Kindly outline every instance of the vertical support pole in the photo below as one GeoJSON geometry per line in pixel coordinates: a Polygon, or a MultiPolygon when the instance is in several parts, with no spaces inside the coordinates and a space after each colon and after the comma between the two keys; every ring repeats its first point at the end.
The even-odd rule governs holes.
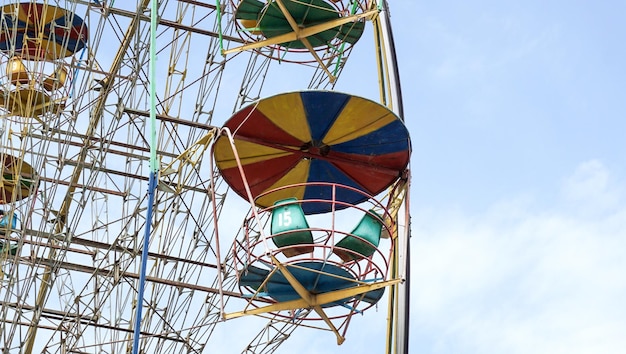
{"type": "MultiPolygon", "coordinates": [[[[406,231],[398,234],[395,245],[392,262],[392,278],[403,278],[405,282],[393,286],[390,292],[389,306],[390,314],[388,321],[388,340],[386,350],[388,354],[408,354],[409,350],[410,274],[410,223],[408,206],[410,184],[408,184],[405,199],[405,213],[406,231]]],[[[375,21],[375,25],[379,63],[381,90],[381,96],[385,104],[404,122],[404,115],[400,79],[394,40],[391,26],[387,0],[381,0],[379,4],[380,14],[375,21]]]]}
{"type": "Polygon", "coordinates": [[[150,170],[148,192],[148,204],[141,262],[138,291],[136,305],[136,311],[132,350],[132,354],[138,354],[141,329],[143,302],[145,287],[147,262],[149,250],[149,245],[153,212],[153,207],[157,183],[158,163],[156,153],[157,149],[156,118],[156,33],[158,10],[158,0],[152,0],[151,5],[150,38],[149,82],[150,100],[150,122],[149,126],[150,132],[150,170]]]}

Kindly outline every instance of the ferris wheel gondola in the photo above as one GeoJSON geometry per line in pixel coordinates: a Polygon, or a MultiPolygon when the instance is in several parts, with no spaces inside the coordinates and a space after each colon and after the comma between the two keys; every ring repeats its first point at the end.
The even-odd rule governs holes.
{"type": "Polygon", "coordinates": [[[46,115],[57,116],[65,107],[65,103],[68,98],[68,64],[64,60],[85,48],[88,37],[88,29],[82,18],[62,8],[44,3],[24,2],[4,5],[0,9],[0,22],[3,29],[0,33],[0,51],[8,58],[5,64],[5,70],[10,86],[5,88],[5,94],[0,95],[0,105],[12,116],[26,118],[38,118],[46,115]]]}
{"type": "Polygon", "coordinates": [[[318,316],[307,316],[306,321],[322,320],[337,337],[337,343],[342,344],[352,314],[360,313],[377,303],[386,287],[396,283],[399,279],[387,279],[394,242],[390,242],[384,251],[380,246],[381,234],[391,235],[395,227],[387,206],[375,199],[377,195],[403,176],[411,152],[408,132],[401,121],[385,107],[368,100],[336,92],[322,91],[305,91],[277,95],[257,102],[236,113],[225,124],[226,133],[219,137],[214,147],[216,163],[227,183],[241,196],[260,209],[245,221],[245,237],[232,243],[239,284],[244,296],[251,297],[248,306],[255,308],[225,315],[230,318],[246,315],[270,313],[288,318],[292,312],[312,308],[318,316]],[[349,232],[336,225],[338,218],[357,219],[361,215],[359,223],[349,232]],[[307,220],[307,215],[328,213],[313,226],[307,220]],[[360,205],[365,202],[373,204],[369,211],[360,205]],[[270,232],[263,226],[266,219],[270,220],[270,232]]]}

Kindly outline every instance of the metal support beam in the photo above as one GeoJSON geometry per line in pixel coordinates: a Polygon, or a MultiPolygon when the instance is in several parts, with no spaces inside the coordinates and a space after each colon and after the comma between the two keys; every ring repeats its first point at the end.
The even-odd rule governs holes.
{"type": "MultiPolygon", "coordinates": [[[[191,26],[183,25],[177,22],[160,18],[157,23],[162,26],[179,29],[190,32],[216,38],[219,38],[219,34],[215,32],[203,29],[197,26],[191,26]]],[[[141,14],[134,12],[113,7],[107,7],[106,12],[110,14],[131,18],[137,18],[141,21],[150,22],[151,18],[147,15],[141,14]]],[[[185,0],[180,0],[178,1],[193,5],[200,6],[215,10],[215,6],[197,1],[185,0]]],[[[222,38],[231,42],[244,43],[243,38],[222,35],[222,38]]]]}
{"type": "Polygon", "coordinates": [[[304,28],[301,29],[297,32],[291,32],[274,37],[230,49],[224,51],[223,54],[229,54],[278,44],[291,41],[299,40],[347,23],[356,21],[365,18],[371,18],[378,14],[378,10],[371,10],[363,13],[339,18],[339,19],[304,28]]]}
{"type": "MultiPolygon", "coordinates": [[[[93,316],[86,316],[82,314],[71,313],[69,314],[62,311],[44,308],[42,310],[42,317],[52,321],[69,321],[67,320],[78,321],[84,325],[110,330],[128,333],[132,333],[132,330],[118,326],[103,324],[97,322],[97,317],[93,316]]],[[[166,335],[146,332],[142,332],[143,335],[176,342],[186,343],[187,342],[179,337],[171,337],[166,335]]],[[[29,310],[35,310],[35,307],[22,304],[4,302],[0,302],[0,306],[14,308],[18,311],[29,310]]],[[[63,331],[62,326],[47,326],[39,324],[38,327],[44,329],[54,331],[63,331]]],[[[29,326],[31,323],[21,322],[16,322],[3,319],[0,322],[15,324],[22,326],[29,326]]],[[[106,343],[98,343],[102,345],[106,343]]]]}
{"type": "MultiPolygon", "coordinates": [[[[133,249],[119,245],[106,243],[77,237],[72,237],[71,240],[72,244],[80,245],[85,247],[127,253],[132,254],[136,253],[133,249]]],[[[182,258],[154,252],[149,252],[148,255],[150,258],[168,261],[181,262],[216,269],[218,265],[197,261],[190,259],[182,258]]],[[[66,234],[54,234],[30,229],[26,229],[22,232],[32,238],[42,238],[60,241],[67,239],[66,234]]],[[[50,247],[50,244],[45,246],[50,247]]]]}
{"type": "MultiPolygon", "coordinates": [[[[217,129],[217,127],[206,124],[201,123],[182,119],[178,117],[175,117],[163,114],[157,114],[156,117],[158,120],[165,121],[191,127],[207,130],[217,129]]],[[[138,115],[146,117],[149,117],[149,111],[140,110],[124,107],[123,110],[126,113],[138,115]]]]}
{"type": "MultiPolygon", "coordinates": [[[[304,308],[308,308],[313,305],[321,305],[340,300],[349,297],[360,295],[364,293],[388,286],[397,284],[401,282],[401,279],[397,279],[377,283],[360,285],[360,286],[321,294],[313,295],[310,304],[306,301],[302,299],[281,302],[266,306],[243,311],[225,314],[223,318],[228,319],[240,317],[247,315],[257,315],[271,312],[275,312],[287,310],[292,310],[304,308]]],[[[260,300],[262,299],[256,298],[254,300],[260,300]]]]}
{"type": "MultiPolygon", "coordinates": [[[[114,277],[113,271],[74,263],[53,261],[43,258],[20,257],[20,261],[30,265],[38,265],[44,267],[49,267],[54,263],[57,267],[73,271],[76,271],[106,277],[114,277]]],[[[207,293],[220,293],[220,289],[195,284],[150,276],[146,276],[146,281],[170,286],[180,288],[204,292],[207,293]]],[[[140,274],[124,271],[120,271],[118,274],[120,278],[138,279],[140,274]]],[[[226,291],[221,291],[221,294],[229,297],[236,298],[246,299],[246,297],[238,292],[226,291]]],[[[270,301],[263,301],[267,303],[270,301]]]]}

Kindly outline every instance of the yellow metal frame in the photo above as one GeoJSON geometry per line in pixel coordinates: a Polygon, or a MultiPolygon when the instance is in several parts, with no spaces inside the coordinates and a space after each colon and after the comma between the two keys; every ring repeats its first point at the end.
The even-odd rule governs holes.
{"type": "Polygon", "coordinates": [[[175,186],[176,190],[168,190],[172,188],[166,183],[163,184],[159,183],[157,188],[165,190],[169,192],[181,193],[184,186],[191,177],[190,175],[184,175],[182,172],[183,167],[189,165],[194,167],[197,165],[217,133],[217,128],[211,130],[179,155],[167,165],[159,170],[159,181],[162,177],[167,176],[175,173],[178,177],[178,182],[175,186]]]}
{"type": "Polygon", "coordinates": [[[397,279],[380,282],[359,285],[358,287],[338,290],[321,294],[313,294],[306,289],[291,273],[283,263],[279,262],[272,254],[271,259],[274,264],[301,298],[299,299],[277,303],[257,308],[224,314],[224,319],[231,319],[249,315],[259,315],[267,313],[306,308],[312,308],[324,321],[336,336],[338,345],[342,344],[345,340],[338,330],[323,310],[322,305],[341,300],[346,298],[364,294],[368,292],[397,284],[402,280],[397,279]]]}

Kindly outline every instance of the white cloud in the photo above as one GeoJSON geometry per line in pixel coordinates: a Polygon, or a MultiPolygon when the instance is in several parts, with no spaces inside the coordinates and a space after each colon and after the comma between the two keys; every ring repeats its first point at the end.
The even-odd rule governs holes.
{"type": "Polygon", "coordinates": [[[610,171],[599,161],[590,161],[580,165],[573,175],[566,179],[563,186],[563,201],[546,210],[533,209],[532,198],[525,197],[499,204],[483,215],[468,215],[459,211],[447,212],[438,211],[414,212],[413,257],[413,280],[412,337],[421,341],[413,340],[412,347],[423,353],[453,352],[482,353],[621,353],[626,346],[626,310],[622,304],[626,294],[626,259],[623,255],[626,244],[626,213],[619,185],[611,183],[610,171]],[[582,215],[572,211],[572,199],[587,211],[582,215]],[[591,213],[591,207],[600,208],[591,213]]]}
{"type": "Polygon", "coordinates": [[[597,160],[590,160],[580,165],[576,170],[573,175],[565,179],[562,189],[563,196],[569,201],[580,208],[583,212],[604,211],[605,209],[615,207],[618,203],[622,195],[622,189],[612,185],[613,179],[607,167],[597,160]]]}

